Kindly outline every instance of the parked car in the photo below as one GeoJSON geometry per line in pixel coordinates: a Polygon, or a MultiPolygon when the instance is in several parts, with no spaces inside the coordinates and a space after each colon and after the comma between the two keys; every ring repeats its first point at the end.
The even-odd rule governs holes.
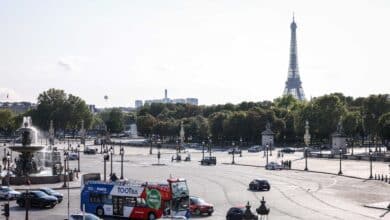
{"type": "Polygon", "coordinates": [[[70,219],[68,220],[102,220],[102,219],[95,215],[91,213],[83,213],[85,214],[79,213],[81,214],[74,214],[70,215],[70,219]]]}
{"type": "Polygon", "coordinates": [[[240,154],[241,153],[241,149],[240,149],[237,147],[233,148],[231,148],[228,150],[228,154],[233,154],[234,151],[234,154],[240,154]]]}
{"type": "Polygon", "coordinates": [[[251,190],[264,191],[269,191],[270,189],[270,185],[268,181],[266,180],[259,179],[255,179],[251,181],[249,185],[249,189],[251,190]]]}
{"type": "Polygon", "coordinates": [[[58,201],[58,203],[61,203],[63,199],[63,194],[60,193],[50,188],[40,188],[39,191],[41,191],[47,194],[48,195],[56,197],[58,201]]]}
{"type": "Polygon", "coordinates": [[[78,153],[74,152],[69,152],[68,157],[69,160],[78,160],[78,153]]]}
{"type": "Polygon", "coordinates": [[[201,198],[192,196],[190,198],[190,212],[195,215],[199,216],[205,214],[206,214],[210,216],[214,212],[214,208],[213,205],[206,202],[201,198]]]}
{"type": "Polygon", "coordinates": [[[205,156],[201,161],[201,165],[216,165],[216,157],[212,156],[211,157],[209,156],[205,156]]]}
{"type": "Polygon", "coordinates": [[[30,203],[31,207],[45,208],[48,207],[53,208],[58,203],[58,199],[56,197],[48,195],[45,193],[41,191],[37,190],[38,191],[32,191],[28,192],[28,195],[24,192],[20,195],[16,202],[20,207],[24,207],[25,206],[25,202],[26,196],[28,196],[30,199],[30,203]]]}
{"type": "Polygon", "coordinates": [[[269,162],[265,167],[265,169],[272,170],[279,170],[283,169],[283,166],[279,164],[276,162],[269,162]]]}
{"type": "Polygon", "coordinates": [[[244,206],[234,206],[236,207],[231,207],[228,211],[226,215],[226,220],[242,220],[244,216],[244,213],[246,209],[244,206]]]}
{"type": "Polygon", "coordinates": [[[261,150],[261,146],[257,145],[253,145],[255,146],[250,146],[252,147],[248,148],[248,152],[260,152],[261,150]]]}
{"type": "Polygon", "coordinates": [[[0,186],[0,198],[3,199],[17,199],[20,195],[21,193],[17,191],[16,191],[10,187],[4,186],[0,186]]]}
{"type": "Polygon", "coordinates": [[[288,148],[284,148],[280,150],[280,152],[287,153],[294,153],[295,151],[293,148],[287,147],[288,148]]]}

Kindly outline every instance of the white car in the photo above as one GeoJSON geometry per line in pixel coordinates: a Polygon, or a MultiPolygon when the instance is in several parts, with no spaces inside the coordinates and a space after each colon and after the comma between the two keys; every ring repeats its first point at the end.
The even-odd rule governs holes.
{"type": "Polygon", "coordinates": [[[265,167],[265,169],[270,170],[279,170],[283,169],[282,165],[281,165],[276,162],[269,162],[265,167]]]}
{"type": "Polygon", "coordinates": [[[19,197],[21,193],[12,189],[11,187],[3,186],[1,186],[0,189],[0,198],[5,199],[15,199],[19,197]]]}
{"type": "Polygon", "coordinates": [[[74,152],[69,152],[68,159],[71,160],[78,160],[78,153],[74,152]]]}
{"type": "Polygon", "coordinates": [[[83,213],[85,214],[79,213],[81,214],[73,214],[70,216],[70,220],[100,220],[102,219],[93,214],[89,213],[83,213]]]}

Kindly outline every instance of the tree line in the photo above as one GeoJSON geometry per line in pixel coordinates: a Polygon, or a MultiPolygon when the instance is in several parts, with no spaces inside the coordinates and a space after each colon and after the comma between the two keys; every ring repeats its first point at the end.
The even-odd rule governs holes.
{"type": "Polygon", "coordinates": [[[133,112],[127,113],[118,108],[107,109],[96,114],[92,114],[84,100],[71,94],[67,94],[62,90],[50,89],[39,95],[36,108],[19,115],[5,109],[0,110],[0,134],[11,134],[21,125],[22,117],[27,115],[32,117],[34,125],[43,130],[49,130],[50,119],[54,121],[54,126],[57,131],[62,130],[75,131],[80,129],[82,119],[86,129],[116,133],[123,132],[129,124],[133,123],[137,124],[139,134],[146,137],[158,136],[170,140],[176,140],[179,135],[180,126],[183,121],[186,141],[200,142],[210,140],[217,144],[226,141],[242,141],[248,143],[260,143],[261,133],[265,128],[266,124],[270,123],[278,144],[303,142],[305,121],[309,121],[312,143],[327,143],[331,135],[336,129],[340,121],[345,133],[349,138],[375,138],[383,140],[390,140],[390,96],[382,94],[356,98],[345,96],[339,92],[314,98],[308,101],[299,101],[291,96],[285,96],[277,98],[272,101],[252,102],[242,102],[236,105],[228,103],[223,105],[197,106],[187,104],[155,103],[141,107],[133,112]]]}

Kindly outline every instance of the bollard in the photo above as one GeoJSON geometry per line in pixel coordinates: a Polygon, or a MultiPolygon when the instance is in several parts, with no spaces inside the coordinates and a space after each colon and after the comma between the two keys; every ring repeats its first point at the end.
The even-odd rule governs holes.
{"type": "Polygon", "coordinates": [[[377,179],[377,175],[375,173],[374,178],[375,181],[377,179]]]}
{"type": "Polygon", "coordinates": [[[388,175],[386,175],[385,178],[385,182],[388,182],[388,175]]]}
{"type": "Polygon", "coordinates": [[[383,173],[381,176],[381,181],[385,180],[384,179],[383,173]]]}

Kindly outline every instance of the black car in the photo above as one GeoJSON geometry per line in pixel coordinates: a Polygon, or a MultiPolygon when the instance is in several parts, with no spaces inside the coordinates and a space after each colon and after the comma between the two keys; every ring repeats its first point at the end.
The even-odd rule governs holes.
{"type": "Polygon", "coordinates": [[[16,202],[20,207],[25,207],[26,197],[29,197],[30,199],[30,206],[33,207],[43,208],[48,207],[53,208],[58,202],[57,198],[53,196],[48,195],[45,193],[41,191],[30,191],[27,196],[25,192],[20,195],[16,202]]]}
{"type": "Polygon", "coordinates": [[[249,189],[252,190],[265,191],[269,191],[270,189],[270,185],[268,181],[267,180],[255,179],[251,181],[249,185],[249,189]]]}
{"type": "Polygon", "coordinates": [[[293,153],[296,151],[292,148],[286,147],[288,148],[284,148],[280,150],[281,152],[286,153],[293,153]]]}
{"type": "Polygon", "coordinates": [[[50,188],[40,188],[39,191],[41,191],[47,194],[48,195],[56,197],[58,199],[58,203],[61,203],[63,199],[63,194],[60,193],[50,188]]]}
{"type": "Polygon", "coordinates": [[[229,209],[226,215],[226,220],[242,220],[244,216],[244,213],[246,209],[243,205],[242,207],[240,206],[235,206],[237,207],[233,207],[229,209]]]}
{"type": "Polygon", "coordinates": [[[201,165],[216,165],[216,157],[213,157],[207,156],[199,162],[201,162],[201,165]]]}

